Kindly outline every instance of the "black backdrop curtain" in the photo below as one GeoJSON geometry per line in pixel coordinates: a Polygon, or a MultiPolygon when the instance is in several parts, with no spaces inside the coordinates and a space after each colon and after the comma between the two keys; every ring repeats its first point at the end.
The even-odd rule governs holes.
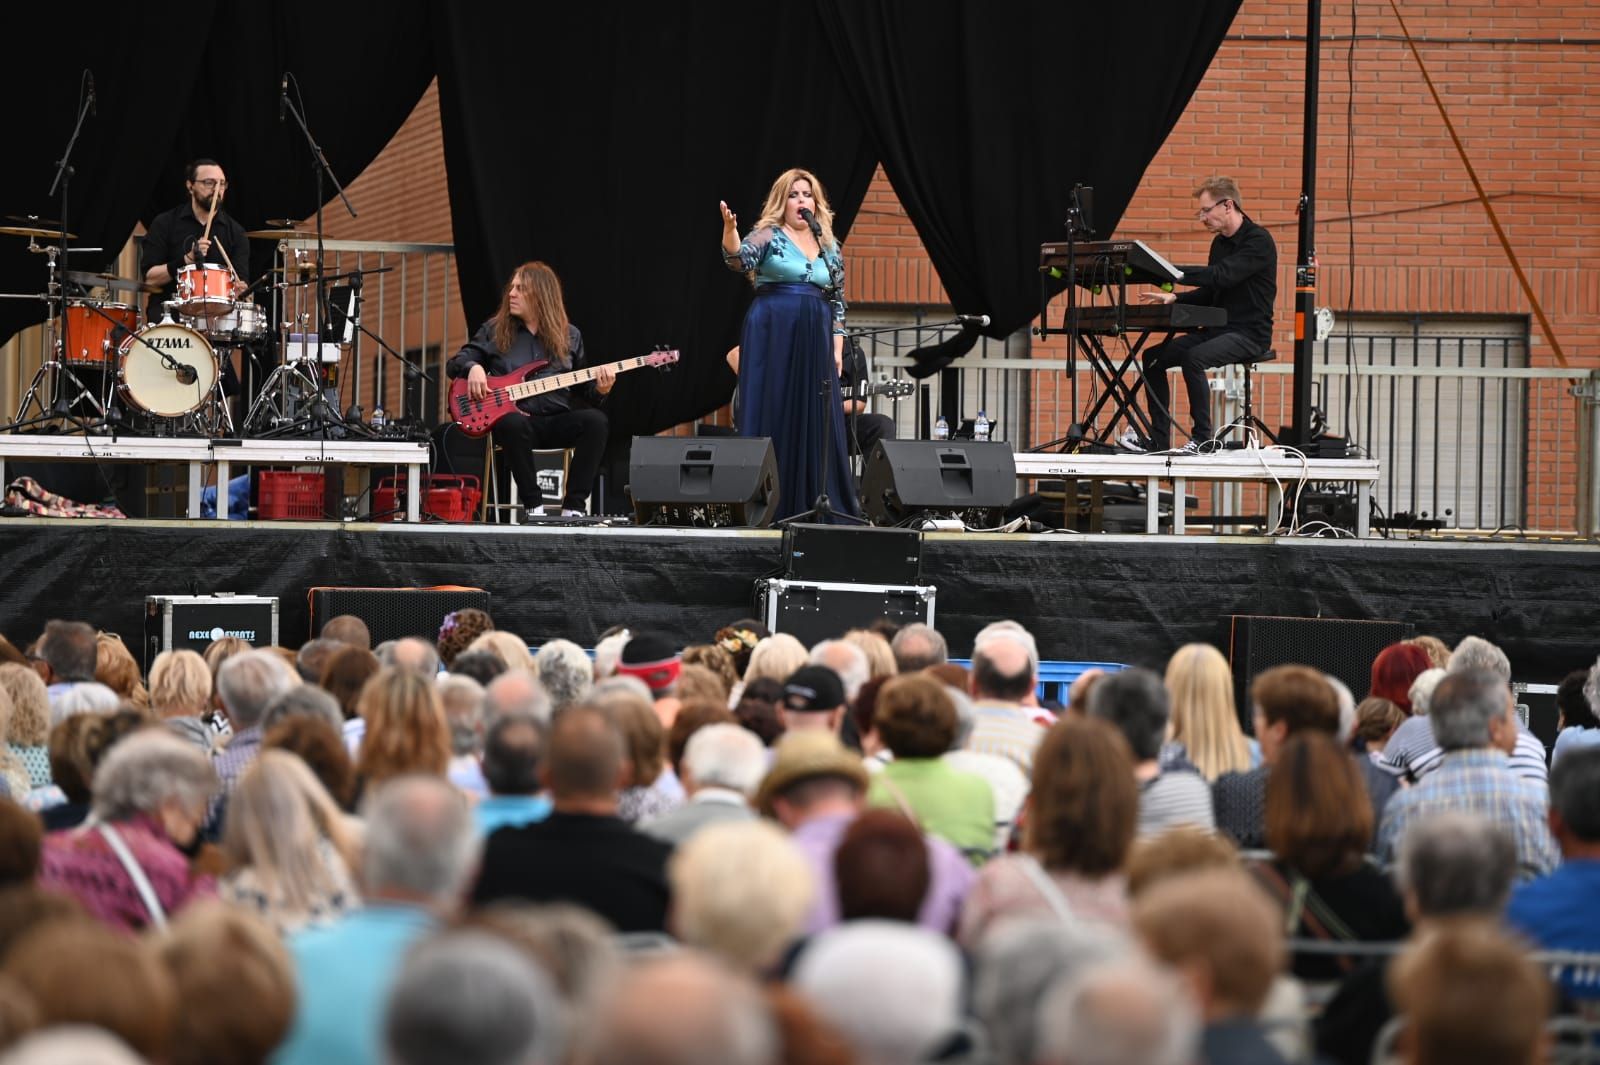
{"type": "Polygon", "coordinates": [[[1097,234],[1110,236],[1144,173],[1201,80],[1239,5],[1239,0],[1198,3],[992,3],[981,0],[822,0],[817,9],[834,50],[839,76],[867,124],[889,179],[917,230],[957,312],[992,316],[989,334],[1001,337],[1030,321],[1038,311],[1037,245],[1063,236],[1069,191],[1077,181],[1094,188],[1097,234]]]}
{"type": "Polygon", "coordinates": [[[727,200],[744,228],[754,223],[771,180],[796,164],[813,170],[829,191],[841,235],[847,231],[870,182],[877,157],[833,67],[831,49],[806,9],[720,0],[643,6],[547,5],[502,8],[490,30],[470,8],[451,5],[439,48],[441,108],[462,294],[468,319],[476,325],[495,310],[506,278],[518,263],[535,258],[551,264],[563,280],[570,318],[583,330],[590,357],[611,360],[642,353],[658,342],[682,350],[684,360],[669,374],[648,370],[621,378],[608,405],[613,435],[649,434],[708,412],[725,402],[735,382],[723,358],[733,344],[750,286],[720,263],[718,200],[727,200]]]}
{"type": "MultiPolygon", "coordinates": [[[[316,208],[309,152],[293,119],[279,125],[277,104],[282,71],[293,71],[301,86],[313,131],[342,182],[352,180],[375,158],[414,107],[433,75],[429,5],[422,0],[387,0],[378,19],[370,3],[248,4],[200,0],[176,9],[104,4],[72,6],[22,5],[7,12],[8,63],[0,65],[0,98],[7,100],[8,165],[0,170],[0,214],[29,213],[58,218],[59,200],[47,196],[55,166],[72,130],[81,72],[87,66],[95,75],[99,114],[87,120],[74,154],[69,223],[80,245],[104,247],[104,252],[72,258],[73,269],[98,270],[111,260],[140,221],[183,201],[183,163],[198,154],[217,158],[229,175],[228,211],[251,229],[268,217],[307,216],[316,208]]],[[[43,256],[27,253],[24,239],[0,236],[0,286],[6,292],[41,292],[45,281],[43,256]]],[[[0,340],[43,317],[44,305],[36,301],[0,300],[0,340]]],[[[258,274],[271,245],[251,248],[258,274]]]]}
{"type": "MultiPolygon", "coordinates": [[[[528,5],[493,10],[441,0],[396,0],[379,8],[352,0],[314,5],[191,3],[180,16],[94,7],[73,37],[70,63],[55,59],[61,9],[20,8],[10,15],[14,56],[0,71],[14,153],[0,176],[0,212],[56,213],[46,190],[71,126],[80,68],[95,68],[101,105],[74,154],[72,229],[107,253],[75,260],[75,267],[101,267],[140,219],[181,201],[181,164],[202,152],[222,160],[233,185],[228,209],[247,225],[313,211],[313,172],[297,128],[277,121],[278,75],[294,70],[315,132],[341,180],[353,180],[391,137],[437,72],[462,296],[471,321],[491,313],[508,272],[525,258],[547,259],[565,279],[570,309],[598,358],[622,358],[662,342],[685,352],[678,372],[624,377],[611,404],[616,435],[653,432],[716,408],[734,386],[721,358],[735,340],[749,287],[719,264],[716,200],[727,199],[748,227],[773,176],[792,164],[814,169],[829,188],[840,234],[846,236],[880,159],[959,311],[991,314],[996,335],[1025,324],[1037,309],[1036,245],[1059,235],[1072,182],[1095,185],[1099,232],[1110,233],[1230,25],[1239,1],[1089,5],[1033,0],[996,4],[980,0],[824,0],[813,7],[787,8],[722,0],[654,5],[528,5]]],[[[0,284],[9,292],[40,291],[45,271],[19,238],[0,238],[0,284]]],[[[0,301],[0,337],[43,315],[38,302],[0,301]]]]}

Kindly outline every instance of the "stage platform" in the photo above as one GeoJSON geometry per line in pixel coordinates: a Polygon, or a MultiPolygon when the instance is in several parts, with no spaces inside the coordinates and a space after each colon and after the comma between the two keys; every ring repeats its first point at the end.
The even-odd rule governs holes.
{"type": "MultiPolygon", "coordinates": [[[[1569,670],[1591,666],[1600,652],[1600,547],[1594,544],[1095,535],[999,535],[929,533],[923,548],[923,580],[937,588],[937,620],[955,655],[965,655],[978,628],[995,618],[1013,617],[1036,633],[1043,658],[1157,665],[1185,641],[1223,641],[1228,614],[1406,620],[1451,642],[1466,634],[1480,634],[1507,649],[1520,681],[1553,683],[1569,670]]],[[[0,627],[15,643],[33,638],[51,616],[79,617],[138,640],[146,595],[227,591],[281,598],[281,640],[294,647],[308,637],[308,589],[314,586],[414,587],[441,584],[475,585],[490,591],[496,621],[535,644],[560,635],[588,646],[611,624],[662,630],[681,642],[705,641],[717,627],[752,612],[752,584],[780,567],[781,536],[776,532],[569,526],[384,525],[276,522],[108,521],[19,518],[0,520],[0,627]]]]}

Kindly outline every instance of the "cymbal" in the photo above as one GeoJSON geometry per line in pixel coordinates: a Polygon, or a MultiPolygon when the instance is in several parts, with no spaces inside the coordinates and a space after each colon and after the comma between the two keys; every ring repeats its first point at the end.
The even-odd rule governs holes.
{"type": "Polygon", "coordinates": [[[53,231],[59,230],[61,222],[32,215],[20,215],[12,214],[4,216],[6,222],[13,222],[32,227],[44,227],[49,228],[53,231]]]}
{"type": "Polygon", "coordinates": [[[294,238],[303,235],[301,231],[291,228],[278,228],[247,231],[246,236],[253,239],[266,239],[273,240],[294,238]]]}
{"type": "Polygon", "coordinates": [[[102,274],[74,271],[68,271],[65,275],[66,280],[81,285],[106,288],[115,291],[153,293],[161,291],[159,286],[135,280],[128,280],[112,274],[102,274]]]}
{"type": "MultiPolygon", "coordinates": [[[[28,226],[0,226],[0,235],[23,236],[33,238],[59,238],[61,233],[57,230],[28,226]]],[[[70,240],[77,239],[76,234],[68,233],[65,237],[70,240]]]]}
{"type": "Polygon", "coordinates": [[[291,229],[295,229],[299,228],[300,224],[299,220],[291,218],[282,218],[280,219],[269,219],[265,220],[265,225],[276,228],[291,229]]]}

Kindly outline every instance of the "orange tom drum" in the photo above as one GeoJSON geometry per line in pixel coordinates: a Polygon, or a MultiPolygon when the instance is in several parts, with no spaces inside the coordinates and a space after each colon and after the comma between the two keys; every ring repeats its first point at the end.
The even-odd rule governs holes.
{"type": "Polygon", "coordinates": [[[66,301],[60,337],[62,360],[69,365],[103,366],[114,362],[116,352],[124,340],[138,328],[138,314],[134,307],[124,304],[79,299],[66,301]]]}

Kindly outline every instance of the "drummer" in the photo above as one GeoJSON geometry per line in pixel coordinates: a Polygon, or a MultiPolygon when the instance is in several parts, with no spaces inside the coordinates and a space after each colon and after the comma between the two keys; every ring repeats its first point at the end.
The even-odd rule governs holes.
{"type": "Polygon", "coordinates": [[[153,297],[148,309],[148,321],[158,321],[162,314],[162,302],[173,298],[178,273],[183,267],[203,263],[226,266],[230,260],[235,274],[234,293],[242,290],[249,275],[249,244],[244,228],[220,207],[227,193],[226,175],[216,160],[200,158],[188,164],[185,170],[188,201],[156,216],[149,225],[142,252],[141,267],[145,281],[161,287],[161,293],[153,297]],[[208,218],[210,222],[210,237],[206,236],[208,218]]]}

